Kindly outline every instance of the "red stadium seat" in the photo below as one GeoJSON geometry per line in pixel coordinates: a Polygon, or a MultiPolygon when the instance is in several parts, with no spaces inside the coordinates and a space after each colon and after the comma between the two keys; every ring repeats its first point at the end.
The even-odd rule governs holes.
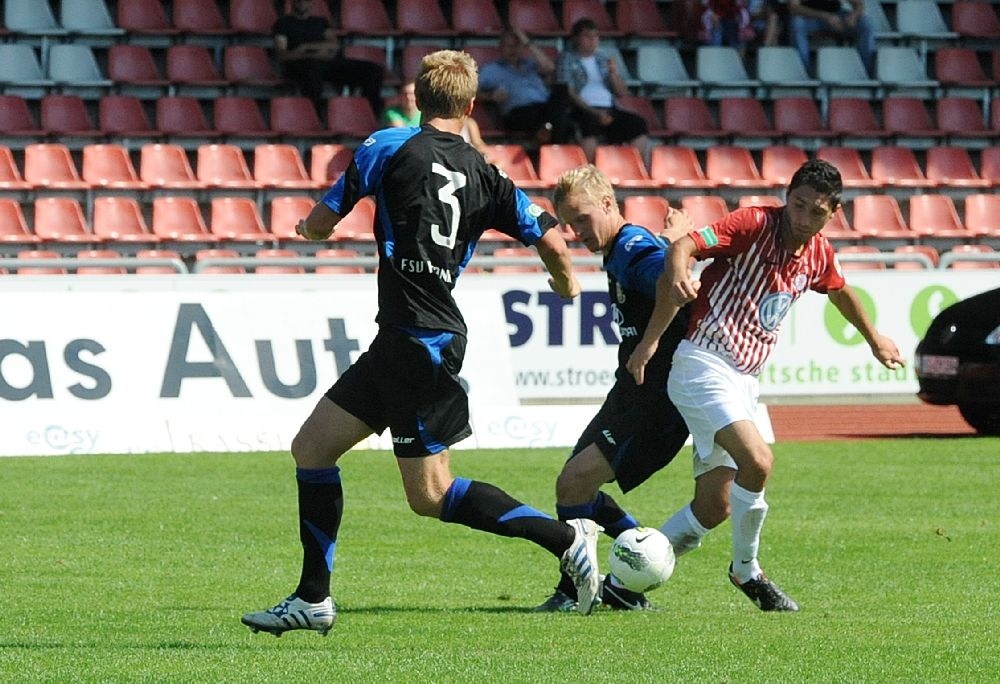
{"type": "Polygon", "coordinates": [[[764,148],[761,153],[761,175],[764,180],[772,182],[776,186],[784,187],[788,185],[793,175],[808,159],[805,151],[798,147],[787,145],[773,145],[764,148]]]}
{"type": "Polygon", "coordinates": [[[312,102],[307,97],[293,96],[272,98],[270,102],[270,120],[271,128],[278,134],[299,137],[329,137],[330,133],[322,123],[312,102]]]}
{"type": "Polygon", "coordinates": [[[568,31],[564,30],[557,17],[551,3],[544,0],[508,0],[508,21],[511,27],[522,30],[532,36],[549,37],[564,37],[568,31]]]}
{"type": "Polygon", "coordinates": [[[873,179],[858,150],[849,147],[831,146],[824,146],[817,150],[816,158],[827,161],[835,166],[840,173],[845,188],[875,188],[882,187],[882,182],[873,179]]]}
{"type": "Polygon", "coordinates": [[[45,131],[38,126],[31,113],[26,100],[18,95],[0,95],[0,134],[7,136],[21,136],[40,137],[45,135],[45,131]]]}
{"type": "Polygon", "coordinates": [[[828,109],[828,125],[832,133],[845,139],[853,140],[864,139],[879,144],[877,141],[886,138],[890,135],[879,123],[869,100],[861,98],[846,97],[830,98],[828,109]]]}
{"type": "Polygon", "coordinates": [[[749,150],[744,147],[724,145],[718,145],[706,149],[706,158],[705,171],[707,177],[721,185],[741,188],[750,187],[770,188],[778,186],[775,182],[763,178],[749,150]]]}
{"type": "Polygon", "coordinates": [[[741,195],[738,199],[737,206],[741,208],[746,207],[783,207],[785,203],[782,198],[774,195],[767,195],[753,194],[751,195],[741,195]]]}
{"type": "Polygon", "coordinates": [[[270,248],[266,249],[259,249],[254,253],[254,257],[262,262],[261,265],[254,265],[254,273],[259,274],[301,274],[306,272],[304,266],[269,264],[265,263],[270,259],[287,259],[300,257],[300,254],[294,250],[278,248],[270,248]]]}
{"type": "Polygon", "coordinates": [[[806,138],[823,139],[830,138],[833,134],[824,122],[817,104],[812,98],[804,97],[778,97],[773,102],[774,129],[789,138],[806,138]]]}
{"type": "Polygon", "coordinates": [[[404,34],[420,36],[439,36],[452,37],[455,33],[448,24],[438,0],[407,0],[396,4],[396,27],[404,34]]]}
{"type": "Polygon", "coordinates": [[[936,100],[936,115],[938,127],[947,135],[949,140],[957,140],[979,141],[982,145],[993,144],[1000,132],[989,128],[983,114],[982,104],[978,101],[967,97],[943,97],[936,100]]]}
{"type": "Polygon", "coordinates": [[[271,199],[268,226],[269,232],[281,239],[302,239],[295,233],[295,228],[299,220],[306,218],[314,205],[314,201],[309,196],[302,195],[280,196],[271,199]]]}
{"type": "Polygon", "coordinates": [[[947,268],[958,270],[1000,269],[1000,256],[990,245],[974,244],[962,244],[953,246],[948,252],[942,254],[942,263],[946,258],[948,262],[947,268]],[[963,259],[964,255],[981,255],[989,255],[989,260],[963,259]]]}
{"type": "Polygon", "coordinates": [[[551,144],[539,146],[539,158],[538,169],[539,177],[543,182],[554,184],[558,177],[565,171],[588,163],[586,155],[582,147],[572,144],[559,145],[551,144]]]}
{"type": "Polygon", "coordinates": [[[662,183],[651,178],[640,153],[636,147],[629,145],[598,145],[595,151],[594,164],[611,182],[617,188],[649,188],[662,187],[662,183]]]}
{"type": "Polygon", "coordinates": [[[360,241],[370,242],[374,240],[375,203],[369,196],[361,199],[349,213],[341,219],[336,228],[333,239],[339,240],[360,241]]]}
{"type": "Polygon", "coordinates": [[[258,189],[262,184],[254,180],[244,157],[243,152],[239,147],[229,144],[208,144],[199,146],[197,152],[196,171],[196,178],[207,187],[214,188],[247,189],[258,189]]]}
{"type": "Polygon", "coordinates": [[[108,74],[110,79],[116,83],[149,86],[165,87],[170,84],[163,76],[156,64],[149,48],[141,45],[122,44],[110,46],[108,53],[108,74]]]}
{"type": "Polygon", "coordinates": [[[743,139],[751,139],[743,144],[754,144],[758,147],[778,137],[778,133],[769,119],[760,100],[750,97],[724,97],[719,100],[719,127],[724,133],[743,139]],[[755,141],[754,139],[763,140],[763,144],[755,141]]]}
{"type": "Polygon", "coordinates": [[[67,269],[60,267],[55,267],[44,265],[46,260],[57,259],[62,256],[57,252],[49,250],[24,250],[18,252],[16,256],[19,263],[16,266],[16,271],[18,275],[58,275],[67,274],[67,269]]]}
{"type": "Polygon", "coordinates": [[[215,88],[224,88],[228,83],[219,73],[212,56],[206,46],[184,44],[171,46],[167,49],[166,58],[166,75],[169,81],[175,84],[183,86],[201,86],[215,88]]]}
{"type": "Polygon", "coordinates": [[[655,137],[669,137],[671,133],[662,123],[655,107],[650,99],[646,97],[638,95],[626,95],[624,96],[616,97],[616,105],[621,109],[629,111],[642,116],[646,122],[648,131],[648,135],[655,137]]]}
{"type": "MultiPolygon", "coordinates": [[[[936,268],[939,262],[939,253],[934,247],[927,245],[900,245],[893,249],[893,254],[915,254],[925,256],[931,263],[931,268],[936,268]]],[[[898,261],[893,264],[894,270],[924,270],[927,266],[917,261],[898,261]]]]}
{"type": "Polygon", "coordinates": [[[82,180],[95,187],[141,190],[148,186],[140,180],[127,150],[124,146],[116,144],[92,144],[84,147],[82,158],[82,180]]]}
{"type": "Polygon", "coordinates": [[[881,146],[872,150],[871,157],[871,172],[872,178],[886,186],[913,188],[921,188],[936,187],[937,183],[928,179],[921,168],[914,152],[909,148],[893,146],[881,146]]]}
{"type": "Polygon", "coordinates": [[[214,100],[214,127],[223,136],[233,138],[268,138],[275,134],[269,129],[255,100],[249,97],[235,96],[224,96],[214,100]]]}
{"type": "Polygon", "coordinates": [[[98,123],[100,129],[104,134],[122,138],[129,137],[156,138],[160,136],[160,132],[154,129],[146,113],[141,100],[137,97],[129,95],[109,95],[101,98],[98,105],[99,110],[98,123]]]}
{"type": "Polygon", "coordinates": [[[130,33],[160,35],[168,36],[179,33],[178,29],[171,25],[164,9],[164,4],[156,0],[128,0],[117,3],[117,26],[130,33]]]}
{"type": "Polygon", "coordinates": [[[882,102],[883,126],[887,133],[897,136],[928,138],[940,138],[944,133],[935,123],[923,100],[915,97],[889,97],[882,102]]]}
{"type": "Polygon", "coordinates": [[[651,153],[650,173],[652,178],[665,184],[670,187],[701,189],[713,188],[719,185],[715,181],[708,179],[705,173],[696,153],[692,148],[684,146],[664,146],[654,146],[651,153]]]}
{"type": "Polygon", "coordinates": [[[321,183],[311,178],[307,172],[301,157],[296,147],[288,144],[267,144],[256,146],[254,152],[254,162],[253,167],[254,179],[266,187],[288,189],[296,188],[303,189],[317,189],[327,186],[326,182],[321,183]]]}
{"type": "Polygon", "coordinates": [[[669,28],[667,21],[661,12],[656,0],[618,0],[615,5],[615,24],[620,31],[627,36],[635,36],[645,38],[671,39],[678,37],[678,32],[669,28]]]}
{"type": "Polygon", "coordinates": [[[196,35],[219,36],[230,35],[237,32],[227,25],[215,0],[173,0],[173,25],[180,31],[196,35]]]}
{"type": "Polygon", "coordinates": [[[152,233],[165,240],[196,242],[214,242],[218,240],[216,236],[209,233],[201,211],[196,201],[192,197],[170,196],[159,196],[153,198],[152,211],[152,233]]]}
{"type": "Polygon", "coordinates": [[[837,255],[838,259],[843,270],[886,270],[886,265],[885,261],[879,260],[861,260],[855,261],[850,259],[850,255],[860,254],[865,255],[877,256],[881,254],[881,250],[877,247],[869,245],[848,245],[837,248],[837,255]]]}
{"type": "Polygon", "coordinates": [[[171,96],[158,99],[156,103],[156,125],[158,130],[170,137],[183,138],[217,138],[220,134],[209,122],[198,99],[194,97],[184,96],[171,96]]]}
{"type": "MultiPolygon", "coordinates": [[[[324,248],[316,251],[314,257],[318,259],[329,260],[342,260],[359,258],[361,254],[355,250],[342,248],[324,248]]],[[[323,265],[317,265],[314,269],[315,273],[320,274],[361,274],[365,273],[365,268],[360,265],[334,264],[327,264],[323,265]]]]}
{"type": "Polygon", "coordinates": [[[957,146],[937,146],[927,150],[925,154],[926,175],[928,179],[945,186],[961,188],[985,188],[990,187],[991,181],[981,178],[976,170],[969,152],[966,148],[957,146]]]}
{"type": "Polygon", "coordinates": [[[93,215],[93,231],[95,235],[105,240],[122,242],[138,242],[153,243],[160,239],[151,234],[146,224],[141,207],[135,198],[126,196],[108,195],[94,198],[93,215]]]}
{"type": "Polygon", "coordinates": [[[76,199],[69,197],[43,197],[35,199],[34,206],[34,233],[43,240],[63,242],[97,242],[101,239],[91,233],[80,204],[76,199]]]}
{"type": "Polygon", "coordinates": [[[139,175],[141,180],[151,186],[175,189],[200,189],[205,186],[197,180],[189,162],[185,150],[178,145],[163,143],[153,143],[142,146],[140,154],[140,162],[139,175]]]}
{"type": "Polygon", "coordinates": [[[490,146],[487,156],[489,161],[505,172],[511,180],[524,190],[550,188],[553,182],[541,180],[530,157],[523,146],[516,144],[498,144],[490,146]]]}
{"type": "Polygon", "coordinates": [[[690,217],[696,229],[709,225],[726,217],[729,212],[728,206],[722,197],[714,195],[685,195],[681,200],[681,207],[690,217]]]}
{"type": "Polygon", "coordinates": [[[972,240],[975,236],[962,223],[951,197],[943,194],[913,194],[908,201],[908,224],[912,231],[935,238],[954,238],[964,240],[972,240]]]}
{"type": "Polygon", "coordinates": [[[996,238],[1000,237],[1000,199],[1000,194],[986,193],[975,193],[966,195],[963,201],[964,207],[964,223],[966,227],[972,234],[996,238]]]}
{"type": "MultiPolygon", "coordinates": [[[[163,259],[172,259],[183,262],[180,253],[175,250],[163,249],[147,249],[137,251],[135,255],[138,259],[150,260],[163,259]]],[[[166,265],[143,265],[136,267],[135,272],[138,275],[151,274],[175,274],[179,272],[187,273],[186,266],[183,271],[179,271],[174,267],[166,265]]]]}
{"type": "Polygon", "coordinates": [[[523,260],[523,263],[515,263],[497,264],[492,267],[492,273],[537,273],[543,271],[543,266],[538,259],[537,255],[533,249],[521,246],[515,247],[498,247],[492,251],[491,256],[497,259],[514,259],[523,260]]]}
{"type": "Polygon", "coordinates": [[[104,134],[95,127],[82,98],[77,95],[53,94],[44,96],[41,100],[41,125],[43,129],[62,138],[75,137],[93,138],[104,134]]]}
{"type": "Polygon", "coordinates": [[[328,130],[335,135],[351,138],[365,139],[374,131],[380,128],[368,99],[361,96],[340,96],[327,99],[327,112],[328,130]]]}
{"type": "Polygon", "coordinates": [[[346,170],[353,158],[353,149],[343,144],[330,143],[332,144],[316,144],[311,147],[309,174],[311,179],[319,185],[332,185],[346,170]]]}
{"type": "Polygon", "coordinates": [[[11,191],[30,189],[31,185],[24,180],[18,167],[14,159],[11,149],[5,145],[0,145],[0,190],[11,191]]]}
{"type": "Polygon", "coordinates": [[[229,0],[229,24],[234,31],[242,34],[271,36],[273,27],[278,18],[273,0],[229,0]]]}
{"type": "Polygon", "coordinates": [[[272,88],[280,85],[285,81],[275,70],[267,53],[263,47],[255,45],[231,45],[225,47],[223,55],[223,76],[227,81],[237,84],[251,85],[272,88]]]}
{"type": "Polygon", "coordinates": [[[663,228],[665,219],[670,210],[670,205],[666,198],[658,195],[629,195],[624,198],[623,205],[623,216],[626,221],[635,225],[643,226],[655,232],[659,232],[663,228]]]}
{"type": "Polygon", "coordinates": [[[244,197],[224,197],[214,196],[211,201],[209,228],[211,233],[223,239],[247,241],[260,241],[267,240],[272,237],[266,230],[257,209],[256,202],[252,199],[244,197]]]}
{"type": "Polygon", "coordinates": [[[386,37],[398,35],[402,32],[393,25],[383,0],[353,0],[341,4],[340,11],[340,20],[341,30],[349,35],[356,35],[368,37],[386,37]]]}
{"type": "Polygon", "coordinates": [[[562,24],[567,33],[578,20],[585,18],[594,21],[601,35],[608,38],[613,38],[623,34],[615,24],[607,10],[605,3],[601,0],[562,0],[562,24]]]}
{"type": "Polygon", "coordinates": [[[860,233],[880,239],[898,239],[911,240],[917,238],[917,234],[910,230],[904,219],[897,199],[890,195],[877,195],[868,194],[855,196],[850,202],[853,213],[852,225],[854,229],[860,233]]]}
{"type": "MultiPolygon", "coordinates": [[[[129,271],[123,266],[92,266],[80,265],[75,268],[76,275],[124,275],[129,271]]],[[[122,256],[118,251],[109,249],[94,249],[80,251],[75,254],[76,258],[83,260],[108,259],[113,259],[120,260],[122,256]]]]}
{"type": "Polygon", "coordinates": [[[1000,146],[991,146],[980,151],[980,163],[979,172],[981,177],[987,180],[995,187],[1000,185],[1000,146]]]}
{"type": "Polygon", "coordinates": [[[503,31],[504,24],[494,0],[462,0],[462,2],[452,2],[451,24],[453,29],[456,33],[474,36],[497,36],[503,31]]]}
{"type": "Polygon", "coordinates": [[[10,243],[29,244],[41,242],[39,237],[30,232],[20,204],[17,200],[6,198],[0,198],[0,243],[10,243]]]}
{"type": "Polygon", "coordinates": [[[206,248],[195,251],[195,265],[197,273],[208,274],[241,274],[246,273],[246,269],[241,266],[225,264],[225,260],[239,258],[240,254],[236,251],[231,249],[215,248],[206,248]],[[214,261],[222,261],[223,263],[208,264],[209,260],[214,261]]]}
{"type": "Polygon", "coordinates": [[[1000,40],[1000,21],[993,3],[980,0],[956,0],[952,6],[951,21],[951,29],[964,38],[986,39],[991,41],[1000,40]]]}
{"type": "Polygon", "coordinates": [[[690,97],[671,97],[666,100],[664,106],[665,115],[664,124],[670,135],[676,138],[699,138],[709,140],[720,140],[726,136],[713,118],[706,101],[700,98],[690,97]]]}
{"type": "Polygon", "coordinates": [[[65,145],[54,143],[30,144],[25,147],[24,176],[25,181],[33,185],[54,189],[83,190],[89,187],[80,177],[69,150],[65,145]]]}

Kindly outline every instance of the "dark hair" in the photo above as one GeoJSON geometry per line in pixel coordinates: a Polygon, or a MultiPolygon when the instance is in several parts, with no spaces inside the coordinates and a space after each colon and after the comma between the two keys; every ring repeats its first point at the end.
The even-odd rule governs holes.
{"type": "Polygon", "coordinates": [[[592,19],[588,17],[580,18],[571,26],[571,38],[575,38],[585,31],[594,30],[598,29],[596,22],[592,19]]]}
{"type": "Polygon", "coordinates": [[[823,160],[814,159],[806,162],[794,173],[788,187],[789,192],[801,186],[808,186],[814,189],[819,193],[830,197],[833,208],[840,206],[843,187],[841,174],[835,166],[823,160]]]}

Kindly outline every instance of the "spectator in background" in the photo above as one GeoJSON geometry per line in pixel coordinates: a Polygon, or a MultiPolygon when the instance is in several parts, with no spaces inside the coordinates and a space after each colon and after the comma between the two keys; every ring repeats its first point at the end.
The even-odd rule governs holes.
{"type": "Polygon", "coordinates": [[[701,23],[700,38],[702,43],[711,46],[728,46],[737,48],[743,53],[747,42],[753,38],[753,32],[750,14],[746,0],[702,0],[703,11],[701,17],[701,23]]]}
{"type": "Polygon", "coordinates": [[[383,66],[374,62],[344,58],[335,32],[326,17],[310,16],[311,0],[292,0],[290,14],[285,14],[278,19],[273,28],[275,53],[286,80],[295,85],[304,96],[312,100],[321,118],[325,113],[322,96],[324,83],[328,82],[336,88],[358,89],[369,101],[377,118],[381,114],[383,106],[381,95],[383,76],[383,66]]]}
{"type": "Polygon", "coordinates": [[[593,161],[594,155],[599,139],[609,144],[631,144],[639,149],[648,162],[649,143],[647,124],[641,116],[615,107],[615,97],[630,94],[619,73],[617,61],[598,50],[600,42],[597,26],[593,19],[583,18],[573,24],[570,37],[571,47],[559,55],[556,71],[556,84],[564,86],[572,106],[571,121],[578,127],[582,145],[589,161],[593,161]]]}
{"type": "Polygon", "coordinates": [[[788,18],[788,33],[791,44],[798,52],[807,70],[811,70],[810,47],[810,37],[817,33],[829,34],[838,39],[853,40],[860,55],[862,61],[870,76],[875,74],[875,48],[874,25],[872,21],[864,12],[864,0],[846,0],[846,6],[839,0],[787,0],[788,18]]]}
{"type": "MultiPolygon", "coordinates": [[[[415,91],[415,82],[409,81],[401,86],[399,93],[399,101],[397,105],[387,108],[383,117],[384,123],[390,127],[419,127],[421,123],[421,113],[417,105],[415,91]]],[[[461,131],[461,136],[486,157],[488,153],[488,147],[482,137],[480,128],[474,119],[467,117],[461,131]]]]}
{"type": "Polygon", "coordinates": [[[493,103],[499,109],[504,129],[533,136],[538,144],[567,142],[568,136],[568,104],[565,98],[550,90],[550,83],[555,70],[552,60],[520,29],[510,29],[501,35],[499,43],[502,57],[483,66],[480,73],[479,103],[493,103]]]}

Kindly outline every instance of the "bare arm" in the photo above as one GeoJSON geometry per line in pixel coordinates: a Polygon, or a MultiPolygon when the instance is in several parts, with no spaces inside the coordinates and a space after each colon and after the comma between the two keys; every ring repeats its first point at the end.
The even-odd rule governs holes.
{"type": "Polygon", "coordinates": [[[325,240],[332,235],[337,224],[338,224],[342,217],[322,202],[318,202],[312,209],[307,217],[299,221],[296,227],[296,233],[307,240],[325,240]]]}
{"type": "Polygon", "coordinates": [[[569,299],[576,297],[581,292],[581,287],[572,270],[572,266],[567,244],[557,229],[550,229],[545,232],[542,237],[535,245],[540,257],[550,275],[549,284],[552,290],[564,298],[569,299]]]}
{"type": "Polygon", "coordinates": [[[665,260],[664,271],[657,280],[655,305],[643,336],[631,355],[626,365],[627,370],[631,373],[637,384],[643,384],[645,367],[657,350],[659,341],[681,307],[696,297],[701,282],[691,280],[690,260],[697,252],[697,245],[689,236],[685,236],[672,245],[665,260]]]}
{"type": "Polygon", "coordinates": [[[869,318],[855,292],[848,284],[842,289],[828,292],[829,299],[841,313],[862,335],[868,343],[873,355],[888,369],[902,368],[905,364],[895,343],[892,339],[879,333],[869,318]]]}

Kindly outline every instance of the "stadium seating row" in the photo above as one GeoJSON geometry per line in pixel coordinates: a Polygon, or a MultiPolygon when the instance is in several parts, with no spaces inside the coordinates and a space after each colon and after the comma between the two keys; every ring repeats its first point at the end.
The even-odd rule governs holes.
{"type": "MultiPolygon", "coordinates": [[[[187,258],[178,251],[170,249],[139,249],[132,253],[111,249],[89,249],[77,251],[68,256],[52,250],[40,249],[20,250],[10,257],[0,257],[0,275],[65,275],[71,273],[79,275],[170,274],[186,272],[236,274],[251,272],[258,274],[355,274],[372,272],[376,259],[349,248],[321,248],[309,255],[285,248],[256,248],[246,253],[231,248],[200,248],[187,258]]],[[[902,245],[888,252],[866,245],[849,245],[838,248],[838,255],[845,270],[920,270],[932,268],[971,269],[1000,269],[1000,252],[984,245],[958,245],[942,253],[927,245],[902,245]]],[[[523,247],[499,247],[479,265],[470,266],[467,272],[519,273],[543,271],[534,251],[523,247]]],[[[574,248],[575,267],[578,272],[599,271],[590,254],[580,248],[574,248]]]]}
{"type": "MultiPolygon", "coordinates": [[[[170,194],[141,199],[128,195],[101,195],[88,205],[73,197],[55,195],[36,198],[30,205],[30,226],[23,206],[16,199],[0,198],[0,244],[28,245],[50,243],[96,246],[103,243],[206,243],[202,246],[230,242],[262,244],[298,240],[294,225],[308,214],[314,201],[305,195],[278,195],[267,201],[267,223],[262,219],[261,204],[251,197],[217,194],[210,198],[205,212],[196,197],[170,194]]],[[[883,246],[895,243],[952,245],[997,242],[1000,238],[1000,194],[975,193],[964,196],[959,206],[951,196],[938,193],[914,194],[902,203],[891,195],[861,194],[847,200],[823,233],[836,243],[878,243],[883,246]]],[[[627,221],[652,227],[661,226],[671,204],[662,195],[629,195],[622,199],[623,213],[627,221]]],[[[374,205],[366,198],[338,225],[333,241],[372,244],[374,205]]],[[[687,211],[696,225],[705,225],[726,217],[731,207],[720,195],[689,194],[682,197],[676,204],[687,211]]],[[[783,202],[777,194],[746,194],[739,197],[738,206],[776,206],[783,202]]],[[[492,230],[483,239],[492,246],[513,240],[492,230]]],[[[531,199],[552,212],[551,200],[538,194],[531,199]]],[[[573,242],[574,236],[567,232],[566,238],[573,242]]]]}
{"type": "MultiPolygon", "coordinates": [[[[247,153],[235,145],[220,142],[198,145],[193,166],[184,147],[170,143],[147,143],[140,148],[138,172],[127,149],[118,143],[85,144],[79,169],[68,146],[58,143],[37,143],[24,147],[23,173],[10,148],[0,145],[0,192],[52,191],[131,190],[139,192],[161,188],[180,190],[318,190],[328,187],[349,165],[353,148],[339,143],[318,143],[311,146],[308,169],[296,146],[285,144],[260,143],[247,153]]],[[[768,145],[756,154],[746,146],[716,145],[701,152],[689,146],[661,145],[652,148],[649,168],[635,147],[599,145],[593,161],[624,195],[634,190],[728,190],[736,192],[783,190],[794,172],[809,156],[804,148],[790,145],[768,145]]],[[[819,148],[815,155],[834,164],[841,171],[847,190],[928,189],[986,190],[1000,187],[1000,145],[980,150],[977,167],[969,150],[960,146],[935,146],[923,151],[922,160],[913,149],[892,145],[877,146],[864,154],[857,149],[830,145],[819,148]]],[[[524,146],[516,144],[489,145],[488,158],[525,190],[550,190],[562,172],[586,163],[586,156],[579,145],[543,145],[538,148],[537,165],[524,146]]]]}
{"type": "MultiPolygon", "coordinates": [[[[677,37],[654,0],[617,0],[613,14],[602,0],[560,0],[561,11],[546,0],[511,0],[499,3],[492,0],[467,0],[445,4],[451,8],[447,14],[439,0],[412,0],[397,2],[390,18],[389,5],[381,0],[355,0],[340,7],[339,18],[334,16],[325,0],[312,0],[312,13],[326,17],[345,32],[375,36],[418,35],[497,35],[506,21],[511,25],[543,35],[563,36],[577,19],[584,16],[594,19],[605,36],[677,37]]],[[[56,36],[69,32],[121,30],[133,34],[172,35],[189,34],[224,36],[233,34],[268,35],[276,18],[274,0],[229,0],[228,23],[216,0],[173,0],[170,15],[157,0],[118,1],[115,22],[103,0],[77,0],[61,3],[60,19],[57,23],[49,3],[44,0],[6,0],[5,26],[10,32],[56,36]]],[[[891,26],[879,1],[878,11],[880,35],[917,39],[953,37],[1000,39],[1000,24],[995,9],[988,3],[975,0],[956,0],[945,14],[937,2],[912,0],[894,5],[895,24],[891,26]]],[[[670,18],[675,25],[682,17],[674,11],[670,18]]]]}

